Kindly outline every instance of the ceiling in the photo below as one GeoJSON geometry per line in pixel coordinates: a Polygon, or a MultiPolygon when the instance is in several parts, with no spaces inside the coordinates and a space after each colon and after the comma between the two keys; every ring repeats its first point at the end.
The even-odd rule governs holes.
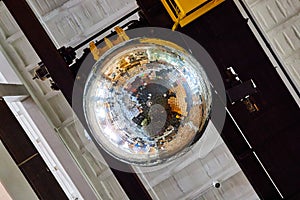
{"type": "MultiPolygon", "coordinates": [[[[47,81],[32,80],[35,68],[40,60],[28,41],[22,33],[12,17],[2,2],[0,2],[0,29],[1,61],[0,72],[9,84],[15,81],[23,83],[29,92],[31,101],[30,105],[41,111],[39,115],[26,111],[30,100],[22,102],[20,106],[25,110],[23,114],[35,123],[41,123],[37,119],[41,113],[45,118],[45,122],[50,130],[59,137],[62,146],[71,152],[72,157],[98,199],[125,199],[126,195],[108,167],[104,163],[103,159],[93,142],[84,133],[83,129],[68,103],[60,92],[51,90],[47,81]],[[11,68],[15,71],[17,79],[11,77],[11,68]]],[[[225,144],[211,122],[202,140],[210,147],[200,154],[196,147],[188,154],[175,162],[149,173],[139,173],[139,176],[146,188],[154,199],[258,199],[257,195],[225,144]],[[216,180],[221,182],[222,187],[218,190],[211,185],[216,180]]],[[[131,0],[116,0],[112,1],[100,0],[57,0],[53,1],[41,0],[27,0],[57,48],[64,46],[74,46],[137,7],[136,1],[131,0]]],[[[277,1],[271,0],[243,0],[245,4],[272,46],[296,88],[300,89],[300,36],[299,32],[300,18],[299,14],[300,4],[298,0],[277,1]]],[[[38,127],[39,137],[45,138],[44,143],[49,148],[44,149],[37,145],[38,151],[52,151],[49,155],[58,157],[53,161],[61,164],[61,176],[69,176],[75,182],[72,187],[81,193],[82,198],[86,198],[82,184],[77,184],[73,170],[68,170],[63,158],[58,156],[59,152],[53,150],[53,139],[45,133],[42,127],[38,127]]],[[[64,187],[65,192],[74,196],[70,188],[64,187]]],[[[277,69],[282,78],[286,79],[281,69],[277,69]]],[[[141,168],[135,167],[136,172],[143,172],[141,168]]],[[[293,94],[291,83],[286,82],[293,94]]],[[[27,130],[29,134],[37,134],[31,130],[27,130]]],[[[57,165],[49,164],[50,169],[57,165]]],[[[293,95],[299,102],[299,96],[293,95]]]]}

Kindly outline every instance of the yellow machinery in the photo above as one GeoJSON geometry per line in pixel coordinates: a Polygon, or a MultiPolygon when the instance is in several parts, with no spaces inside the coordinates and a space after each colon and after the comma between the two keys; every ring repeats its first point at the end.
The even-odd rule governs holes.
{"type": "Polygon", "coordinates": [[[225,1],[226,0],[161,0],[161,1],[172,19],[175,23],[172,29],[173,30],[177,29],[178,24],[182,27],[188,24],[194,20],[212,9],[221,3],[225,1]]]}

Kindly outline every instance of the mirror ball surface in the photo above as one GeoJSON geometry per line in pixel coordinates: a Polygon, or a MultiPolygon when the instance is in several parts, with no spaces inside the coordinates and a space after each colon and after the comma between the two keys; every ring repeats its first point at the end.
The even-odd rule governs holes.
{"type": "Polygon", "coordinates": [[[116,158],[124,162],[141,166],[151,166],[170,161],[186,153],[202,135],[208,121],[211,105],[211,94],[210,85],[206,75],[199,62],[187,51],[175,44],[164,40],[152,38],[135,38],[117,45],[102,55],[93,67],[86,82],[84,92],[84,113],[93,136],[103,149],[116,158]]]}

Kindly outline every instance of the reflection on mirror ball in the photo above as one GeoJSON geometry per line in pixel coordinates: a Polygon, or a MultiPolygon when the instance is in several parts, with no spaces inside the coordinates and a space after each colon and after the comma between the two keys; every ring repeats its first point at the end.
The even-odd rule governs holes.
{"type": "Polygon", "coordinates": [[[103,149],[116,158],[124,162],[141,166],[152,166],[172,160],[188,151],[191,147],[202,135],[208,120],[211,106],[211,96],[210,85],[206,75],[198,61],[188,52],[175,44],[167,41],[151,38],[135,38],[122,43],[109,50],[97,61],[89,75],[84,90],[84,113],[93,136],[103,149]]]}

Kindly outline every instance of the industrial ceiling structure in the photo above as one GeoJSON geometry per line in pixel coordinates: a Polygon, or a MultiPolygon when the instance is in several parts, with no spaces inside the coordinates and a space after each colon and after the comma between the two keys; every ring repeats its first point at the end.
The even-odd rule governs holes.
{"type": "Polygon", "coordinates": [[[298,178],[300,169],[299,149],[300,85],[300,0],[226,0],[208,12],[182,27],[177,23],[176,30],[193,38],[209,53],[219,70],[225,86],[228,102],[224,105],[225,124],[221,131],[211,120],[200,139],[188,153],[172,162],[146,168],[118,162],[99,147],[91,137],[85,122],[72,106],[74,100],[72,95],[74,81],[83,77],[75,75],[85,58],[93,60],[88,48],[91,41],[98,42],[108,35],[114,35],[114,27],[118,25],[127,29],[138,27],[161,27],[171,29],[174,23],[161,1],[109,0],[1,0],[0,5],[0,117],[0,153],[1,157],[0,170],[0,182],[12,199],[117,199],[253,199],[284,199],[295,200],[300,198],[300,182],[298,178]],[[249,95],[244,100],[235,96],[237,88],[247,92],[238,92],[249,95]],[[126,170],[120,171],[112,167],[115,163],[126,170]],[[255,91],[250,94],[247,90],[255,84],[255,91]],[[45,71],[45,65],[50,74],[45,71]]]}

